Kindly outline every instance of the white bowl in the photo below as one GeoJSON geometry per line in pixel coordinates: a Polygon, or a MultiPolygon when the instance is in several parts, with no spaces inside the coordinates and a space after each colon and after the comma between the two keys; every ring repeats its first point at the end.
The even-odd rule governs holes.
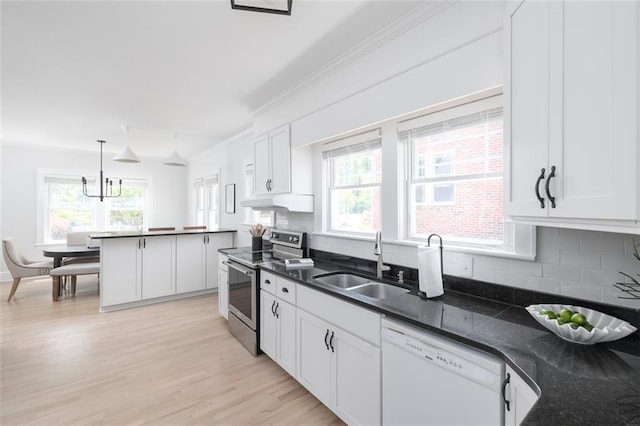
{"type": "Polygon", "coordinates": [[[525,308],[536,321],[562,339],[575,343],[588,345],[598,343],[617,340],[627,336],[638,329],[627,322],[594,310],[578,306],[555,304],[539,304],[537,305],[531,305],[525,308]],[[553,310],[557,315],[563,307],[585,315],[589,323],[594,327],[591,332],[582,327],[574,329],[568,324],[559,325],[555,319],[549,319],[546,315],[540,314],[540,310],[547,309],[553,310]]]}

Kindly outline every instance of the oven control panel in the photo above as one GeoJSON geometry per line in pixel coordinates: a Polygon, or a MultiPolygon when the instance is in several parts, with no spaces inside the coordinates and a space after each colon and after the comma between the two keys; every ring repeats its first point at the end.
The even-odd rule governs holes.
{"type": "Polygon", "coordinates": [[[271,232],[270,243],[281,245],[301,249],[306,245],[305,237],[304,233],[299,232],[287,231],[274,230],[271,232]]]}

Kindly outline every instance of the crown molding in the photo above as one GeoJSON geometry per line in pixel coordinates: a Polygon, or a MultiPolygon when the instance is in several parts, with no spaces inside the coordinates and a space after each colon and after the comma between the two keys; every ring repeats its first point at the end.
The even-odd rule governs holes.
{"type": "Polygon", "coordinates": [[[416,27],[431,19],[460,1],[458,0],[444,0],[436,2],[425,2],[381,29],[369,37],[365,39],[334,59],[289,87],[280,94],[252,110],[250,114],[254,115],[274,105],[299,92],[313,83],[319,81],[359,60],[365,56],[387,44],[416,27]]]}

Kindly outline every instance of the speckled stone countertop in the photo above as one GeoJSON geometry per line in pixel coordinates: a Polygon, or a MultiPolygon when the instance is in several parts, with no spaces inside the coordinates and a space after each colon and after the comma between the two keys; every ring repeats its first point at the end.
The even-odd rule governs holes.
{"type": "MultiPolygon", "coordinates": [[[[261,268],[356,304],[496,355],[517,371],[539,394],[540,398],[524,420],[524,425],[640,425],[640,337],[638,332],[618,341],[590,346],[578,345],[562,340],[538,324],[521,305],[506,303],[448,288],[445,279],[445,293],[441,298],[425,300],[418,297],[415,283],[408,282],[411,292],[379,301],[318,282],[311,277],[329,271],[348,269],[343,266],[317,259],[313,269],[287,271],[282,263],[264,263],[261,268]]],[[[528,303],[559,303],[586,306],[585,302],[571,300],[550,295],[537,294],[540,299],[528,303]]],[[[614,312],[599,310],[620,317],[630,313],[631,318],[622,318],[637,324],[638,311],[613,308],[614,312]]]]}
{"type": "Polygon", "coordinates": [[[216,233],[237,232],[237,230],[220,228],[221,229],[193,230],[175,230],[171,231],[135,232],[103,232],[91,234],[90,238],[95,239],[129,238],[136,237],[146,237],[157,236],[174,235],[197,234],[211,234],[216,233]]]}

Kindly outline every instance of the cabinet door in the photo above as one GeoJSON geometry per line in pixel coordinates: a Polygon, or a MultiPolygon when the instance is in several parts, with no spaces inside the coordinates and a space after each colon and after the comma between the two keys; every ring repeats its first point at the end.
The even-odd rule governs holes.
{"type": "Polygon", "coordinates": [[[331,388],[332,384],[331,375],[331,366],[332,356],[325,343],[325,339],[330,328],[329,324],[304,311],[297,309],[297,331],[298,335],[297,342],[298,355],[297,374],[297,380],[321,401],[327,406],[332,407],[331,400],[331,388]]]}
{"type": "Polygon", "coordinates": [[[142,293],[141,285],[142,271],[142,243],[140,238],[116,238],[114,239],[102,239],[101,244],[100,306],[103,307],[142,300],[142,293]]]}
{"type": "Polygon", "coordinates": [[[193,291],[204,290],[205,286],[206,258],[206,235],[177,235],[176,259],[177,281],[177,294],[193,291]]]}
{"type": "Polygon", "coordinates": [[[142,238],[143,244],[142,253],[142,298],[146,299],[171,295],[176,293],[175,257],[175,246],[176,240],[175,236],[155,236],[142,238]]]}
{"type": "MultiPolygon", "coordinates": [[[[545,167],[545,179],[549,172],[547,167],[549,144],[550,108],[550,94],[549,57],[551,28],[550,20],[551,2],[524,1],[513,4],[506,14],[505,25],[506,42],[505,47],[507,70],[505,77],[505,106],[504,115],[505,159],[505,215],[547,216],[547,208],[542,208],[536,196],[536,183],[541,174],[541,169],[545,167]]],[[[540,192],[544,195],[544,179],[538,186],[540,192]]]]}
{"type": "Polygon", "coordinates": [[[296,376],[296,307],[282,300],[277,299],[277,307],[276,311],[277,325],[277,361],[279,365],[295,378],[296,376]]]}
{"type": "Polygon", "coordinates": [[[254,183],[254,195],[263,195],[269,193],[268,181],[271,177],[271,160],[268,134],[265,133],[257,138],[254,142],[253,148],[254,154],[254,169],[253,173],[254,183]]]}
{"type": "Polygon", "coordinates": [[[505,398],[509,403],[509,408],[505,407],[505,426],[516,426],[520,424],[536,402],[539,396],[536,393],[515,371],[506,365],[505,373],[505,377],[508,377],[509,383],[505,389],[505,398]]]}
{"type": "Polygon", "coordinates": [[[227,319],[228,319],[228,270],[219,269],[218,272],[218,310],[220,315],[227,319]]]}
{"type": "Polygon", "coordinates": [[[269,138],[271,154],[271,184],[270,182],[271,193],[286,193],[291,192],[291,159],[290,134],[289,125],[286,125],[269,132],[269,138]]]}
{"type": "Polygon", "coordinates": [[[219,249],[233,247],[233,233],[221,233],[217,234],[207,234],[205,239],[206,243],[206,259],[205,276],[206,288],[217,288],[219,284],[217,271],[219,262],[219,249]]]}
{"type": "Polygon", "coordinates": [[[332,345],[334,349],[334,373],[336,382],[334,392],[333,402],[337,414],[348,424],[360,424],[373,425],[381,423],[381,364],[380,349],[366,342],[351,334],[338,329],[332,345]]]}
{"type": "Polygon", "coordinates": [[[636,173],[638,159],[637,102],[638,96],[637,39],[637,2],[578,2],[566,1],[563,8],[557,8],[562,18],[564,34],[561,78],[563,82],[563,108],[559,116],[563,117],[562,133],[558,138],[562,142],[552,145],[549,164],[556,166],[556,179],[552,180],[551,191],[558,199],[556,209],[549,209],[549,216],[594,219],[635,220],[638,194],[636,173]]]}
{"type": "Polygon", "coordinates": [[[275,314],[275,310],[277,301],[274,296],[261,289],[260,294],[260,349],[277,363],[277,318],[275,314]]]}

